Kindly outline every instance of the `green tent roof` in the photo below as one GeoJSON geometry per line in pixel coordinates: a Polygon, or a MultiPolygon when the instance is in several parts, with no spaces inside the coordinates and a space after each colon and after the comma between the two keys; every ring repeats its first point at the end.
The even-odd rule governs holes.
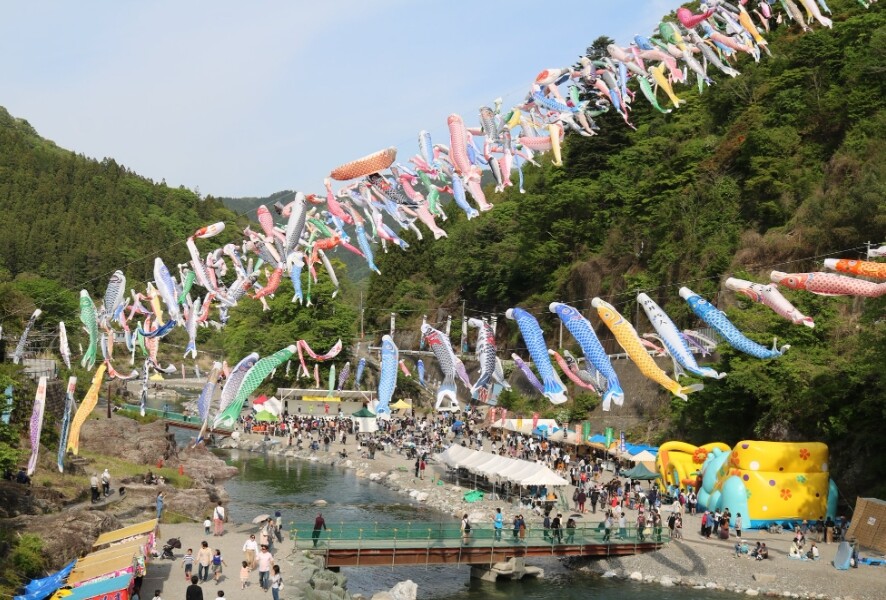
{"type": "Polygon", "coordinates": [[[641,480],[652,480],[660,477],[660,475],[652,472],[646,467],[642,463],[638,463],[636,466],[626,472],[622,472],[622,476],[627,478],[641,480]]]}
{"type": "Polygon", "coordinates": [[[363,407],[360,411],[353,413],[352,416],[357,417],[366,418],[371,417],[375,417],[377,416],[365,407],[363,407]]]}

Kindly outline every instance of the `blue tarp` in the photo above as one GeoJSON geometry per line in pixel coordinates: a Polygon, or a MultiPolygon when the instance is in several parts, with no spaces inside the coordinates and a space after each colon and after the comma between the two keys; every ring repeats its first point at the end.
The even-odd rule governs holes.
{"type": "Polygon", "coordinates": [[[129,588],[133,575],[131,572],[117,577],[83,585],[73,589],[71,594],[65,597],[65,600],[83,600],[129,588]]]}
{"type": "Polygon", "coordinates": [[[13,600],[42,600],[48,597],[56,591],[62,586],[64,581],[73,569],[76,561],[73,561],[59,571],[47,577],[33,580],[24,586],[24,594],[15,596],[13,600]]]}

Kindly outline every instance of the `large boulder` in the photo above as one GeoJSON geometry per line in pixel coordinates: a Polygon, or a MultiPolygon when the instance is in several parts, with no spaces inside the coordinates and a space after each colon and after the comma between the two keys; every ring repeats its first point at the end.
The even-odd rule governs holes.
{"type": "Polygon", "coordinates": [[[49,569],[58,569],[90,549],[94,540],[103,533],[123,527],[116,516],[103,511],[81,509],[77,510],[68,510],[52,515],[18,517],[9,521],[10,528],[23,533],[34,534],[41,538],[43,545],[42,553],[47,558],[49,569]]]}

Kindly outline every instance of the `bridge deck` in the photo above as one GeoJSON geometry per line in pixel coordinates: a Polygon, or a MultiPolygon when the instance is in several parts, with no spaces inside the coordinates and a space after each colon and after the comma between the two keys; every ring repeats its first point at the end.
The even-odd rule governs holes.
{"type": "Polygon", "coordinates": [[[517,557],[614,556],[624,556],[658,550],[664,545],[659,534],[654,540],[650,529],[645,536],[638,536],[635,528],[627,528],[620,537],[618,528],[612,530],[610,539],[606,539],[605,531],[594,524],[577,527],[571,535],[564,528],[559,539],[541,528],[525,530],[523,537],[513,535],[513,529],[504,529],[498,536],[492,527],[472,525],[472,531],[466,539],[462,536],[459,523],[406,523],[396,527],[385,524],[337,524],[320,533],[314,546],[313,523],[292,524],[290,532],[296,549],[310,549],[324,556],[327,567],[358,566],[387,566],[449,564],[487,565],[517,557]]]}
{"type": "MultiPolygon", "coordinates": [[[[145,414],[155,416],[164,421],[170,424],[180,427],[199,431],[202,427],[202,423],[197,416],[145,407],[145,414]]],[[[233,430],[229,428],[219,427],[220,428],[209,429],[209,433],[219,436],[225,437],[230,435],[233,430]]],[[[132,404],[123,404],[124,409],[131,411],[140,412],[140,406],[132,404]]]]}

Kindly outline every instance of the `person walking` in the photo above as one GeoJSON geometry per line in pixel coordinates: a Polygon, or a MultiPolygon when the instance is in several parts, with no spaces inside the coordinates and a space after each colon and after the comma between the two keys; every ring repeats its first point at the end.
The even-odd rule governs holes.
{"type": "Polygon", "coordinates": [[[192,548],[188,548],[187,551],[183,557],[182,562],[183,570],[184,568],[185,581],[189,581],[191,579],[192,575],[194,560],[193,552],[192,548]]]}
{"type": "Polygon", "coordinates": [[[501,541],[502,532],[503,528],[503,516],[501,512],[501,508],[497,508],[496,513],[494,517],[494,541],[501,541]]]}
{"type": "Polygon", "coordinates": [[[468,514],[466,512],[463,516],[460,527],[461,531],[463,544],[468,544],[470,539],[471,525],[468,518],[468,514]]]}
{"type": "Polygon", "coordinates": [[[109,469],[105,468],[101,476],[102,492],[105,497],[110,496],[110,485],[111,477],[110,479],[109,469]]]}
{"type": "Polygon", "coordinates": [[[424,479],[424,475],[426,468],[426,462],[423,456],[420,460],[419,467],[419,479],[422,480],[424,479]]]}
{"type": "Polygon", "coordinates": [[[259,580],[260,587],[265,591],[267,591],[269,584],[269,577],[271,569],[274,565],[274,561],[273,557],[268,550],[269,547],[262,545],[257,557],[259,580]]]}
{"type": "Polygon", "coordinates": [[[273,600],[279,600],[280,596],[279,596],[284,586],[283,583],[279,565],[273,565],[273,573],[270,580],[271,581],[270,585],[271,593],[272,591],[273,600]]]}
{"type": "Polygon", "coordinates": [[[566,527],[567,534],[566,537],[566,544],[574,544],[574,538],[577,525],[576,521],[571,517],[567,520],[566,527]]]}
{"type": "Polygon", "coordinates": [[[186,600],[203,600],[203,594],[201,586],[198,584],[199,578],[195,575],[190,578],[191,583],[186,590],[186,600]]]}
{"type": "Polygon", "coordinates": [[[164,497],[162,491],[158,493],[156,500],[156,511],[158,523],[161,520],[164,507],[164,497]]]}
{"type": "Polygon", "coordinates": [[[735,520],[735,524],[736,536],[740,539],[742,536],[742,518],[741,513],[737,513],[735,520]]]}
{"type": "Polygon", "coordinates": [[[218,584],[221,576],[223,572],[223,567],[227,566],[225,561],[223,560],[220,549],[216,549],[214,554],[212,558],[211,568],[213,576],[214,581],[218,584]]]}
{"type": "Polygon", "coordinates": [[[551,521],[552,539],[556,541],[557,544],[562,544],[562,513],[557,513],[556,517],[551,521]]]}
{"type": "Polygon", "coordinates": [[[320,537],[321,531],[328,530],[325,523],[325,519],[323,518],[322,513],[318,513],[313,527],[312,536],[313,546],[317,547],[320,537]]]}
{"type": "Polygon", "coordinates": [[[94,472],[90,479],[91,493],[91,501],[93,504],[99,501],[100,497],[99,486],[99,478],[94,472]]]}
{"type": "Polygon", "coordinates": [[[611,513],[608,513],[604,522],[604,535],[602,541],[606,542],[610,541],[612,526],[613,528],[613,519],[611,513]]]}
{"type": "Polygon", "coordinates": [[[245,589],[248,585],[249,581],[249,577],[251,570],[247,562],[248,561],[242,561],[242,565],[240,573],[241,589],[245,589]]]}
{"type": "Polygon", "coordinates": [[[202,540],[201,547],[198,551],[196,557],[196,561],[198,565],[198,576],[201,582],[206,582],[209,577],[209,568],[212,561],[212,552],[208,546],[208,542],[202,540]]]}
{"type": "Polygon", "coordinates": [[[224,532],[224,524],[226,520],[226,511],[220,500],[215,508],[213,515],[213,522],[215,527],[214,536],[222,536],[224,532]]]}
{"type": "Polygon", "coordinates": [[[585,504],[587,499],[587,495],[584,489],[581,488],[578,493],[577,504],[578,502],[578,511],[582,514],[586,513],[585,504]]]}
{"type": "Polygon", "coordinates": [[[243,546],[244,557],[248,567],[251,570],[255,569],[256,557],[258,550],[258,544],[255,535],[251,534],[245,542],[243,546]]]}

